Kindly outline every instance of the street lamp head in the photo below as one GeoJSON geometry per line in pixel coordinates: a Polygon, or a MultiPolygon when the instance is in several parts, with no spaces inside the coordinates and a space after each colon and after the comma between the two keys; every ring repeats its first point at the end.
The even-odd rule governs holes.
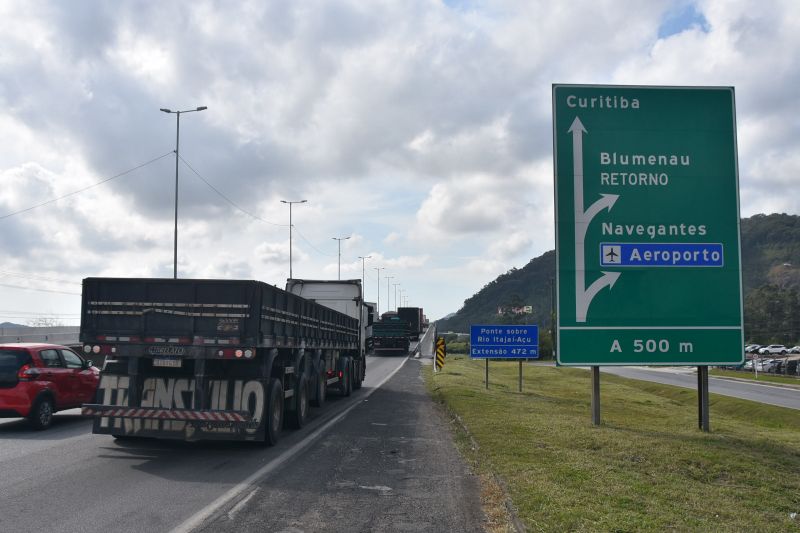
{"type": "Polygon", "coordinates": [[[201,106],[196,108],[196,111],[202,111],[207,109],[207,106],[201,106]]]}
{"type": "Polygon", "coordinates": [[[172,111],[170,109],[166,108],[160,108],[160,111],[167,113],[171,113],[172,111]]]}

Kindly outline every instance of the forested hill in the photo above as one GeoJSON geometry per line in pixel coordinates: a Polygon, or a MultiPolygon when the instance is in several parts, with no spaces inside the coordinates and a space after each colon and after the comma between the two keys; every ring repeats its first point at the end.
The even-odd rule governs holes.
{"type": "MultiPolygon", "coordinates": [[[[745,298],[746,337],[755,342],[782,342],[795,344],[800,338],[800,216],[781,214],[759,215],[741,220],[743,279],[745,298]]],[[[519,269],[513,268],[490,283],[464,302],[464,306],[452,317],[436,322],[440,331],[469,332],[469,324],[488,323],[526,323],[539,324],[541,328],[549,327],[552,291],[555,274],[555,251],[549,251],[519,269]],[[515,314],[508,309],[531,304],[532,314],[515,314]],[[502,316],[497,314],[500,307],[507,310],[502,316]]]]}

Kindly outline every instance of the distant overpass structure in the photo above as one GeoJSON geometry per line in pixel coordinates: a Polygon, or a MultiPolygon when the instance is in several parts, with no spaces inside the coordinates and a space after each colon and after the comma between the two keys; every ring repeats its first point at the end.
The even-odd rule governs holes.
{"type": "Polygon", "coordinates": [[[34,342],[70,345],[79,343],[79,326],[54,326],[52,327],[0,327],[0,343],[34,342]]]}

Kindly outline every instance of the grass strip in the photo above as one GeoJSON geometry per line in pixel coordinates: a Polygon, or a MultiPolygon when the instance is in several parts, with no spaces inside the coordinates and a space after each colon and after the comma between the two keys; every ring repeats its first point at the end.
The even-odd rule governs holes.
{"type": "Polygon", "coordinates": [[[755,381],[794,385],[800,387],[800,378],[789,376],[783,376],[759,371],[757,379],[754,372],[717,369],[711,369],[708,375],[719,377],[725,377],[752,380],[755,381]]]}
{"type": "Polygon", "coordinates": [[[443,372],[435,375],[426,367],[426,383],[433,397],[442,402],[468,430],[472,439],[456,438],[460,450],[481,475],[495,475],[504,482],[517,515],[526,528],[533,531],[800,531],[800,518],[790,518],[790,513],[800,512],[800,412],[711,394],[710,403],[712,432],[708,435],[697,430],[697,400],[696,391],[601,374],[601,427],[591,426],[589,372],[581,369],[524,365],[523,393],[517,392],[517,362],[490,362],[490,390],[484,389],[484,362],[449,356],[443,372]]]}

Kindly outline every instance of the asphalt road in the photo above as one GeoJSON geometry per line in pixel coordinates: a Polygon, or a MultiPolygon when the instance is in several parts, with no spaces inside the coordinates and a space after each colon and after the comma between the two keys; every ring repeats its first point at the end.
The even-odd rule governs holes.
{"type": "Polygon", "coordinates": [[[349,398],[330,397],[325,409],[312,409],[310,421],[301,431],[284,431],[281,442],[273,448],[251,443],[219,442],[192,443],[147,439],[119,442],[108,436],[90,434],[91,422],[79,416],[77,410],[57,414],[52,428],[43,432],[32,431],[22,419],[0,420],[0,528],[4,531],[102,532],[113,531],[186,531],[213,521],[212,531],[240,520],[243,529],[255,528],[266,512],[270,519],[268,529],[296,531],[341,531],[344,517],[350,531],[381,529],[381,517],[372,512],[381,508],[393,514],[383,517],[393,531],[396,523],[417,530],[430,530],[429,524],[442,524],[441,530],[480,530],[481,520],[477,481],[473,479],[452,449],[448,431],[420,387],[419,362],[410,359],[386,384],[381,385],[406,359],[369,357],[365,385],[349,398]],[[304,502],[306,513],[278,514],[289,509],[284,500],[272,500],[282,490],[286,500],[304,502]],[[420,512],[420,505],[432,506],[442,497],[451,507],[445,515],[420,512]],[[314,515],[313,505],[326,513],[314,515]],[[396,499],[398,506],[386,505],[396,499]]]}
{"type": "MultiPolygon", "coordinates": [[[[737,380],[709,377],[709,392],[713,394],[719,394],[787,408],[800,409],[800,388],[793,388],[744,380],[737,380]]],[[[602,372],[615,374],[620,376],[689,388],[697,390],[697,377],[695,369],[680,367],[651,368],[645,367],[625,367],[608,366],[600,368],[602,372]]]]}
{"type": "Polygon", "coordinates": [[[447,433],[447,423],[432,404],[423,386],[419,370],[420,362],[412,359],[382,388],[355,408],[337,429],[321,439],[307,451],[255,486],[237,502],[233,502],[204,524],[203,531],[226,532],[255,531],[395,532],[399,531],[466,532],[483,530],[479,482],[463,463],[447,433]]]}

